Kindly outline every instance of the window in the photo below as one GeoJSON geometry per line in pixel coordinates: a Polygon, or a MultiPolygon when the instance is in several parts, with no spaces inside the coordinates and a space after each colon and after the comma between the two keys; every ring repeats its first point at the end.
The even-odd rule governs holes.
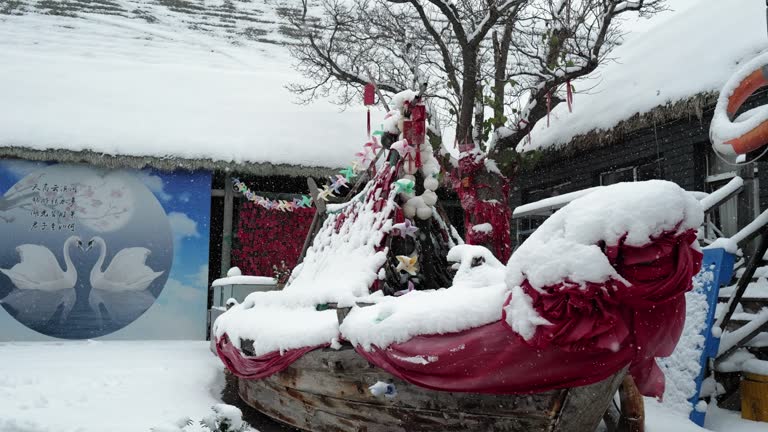
{"type": "MultiPolygon", "coordinates": [[[[713,240],[718,237],[730,237],[739,231],[738,196],[734,196],[713,211],[707,213],[705,223],[705,235],[708,240],[713,240]]],[[[707,165],[706,192],[713,192],[728,183],[732,178],[736,176],[738,167],[725,161],[713,153],[711,147],[707,153],[707,165]]],[[[754,164],[755,177],[752,181],[754,186],[751,190],[753,194],[752,200],[755,204],[753,218],[759,214],[758,204],[759,200],[758,194],[759,186],[757,175],[758,167],[754,164]]]]}
{"type": "MultiPolygon", "coordinates": [[[[707,237],[712,240],[718,237],[729,237],[738,232],[738,205],[737,196],[734,196],[718,207],[716,211],[708,212],[705,223],[705,233],[707,237]]],[[[707,192],[713,192],[728,183],[731,179],[725,179],[716,181],[707,181],[707,192]]]]}
{"type": "Polygon", "coordinates": [[[514,248],[518,247],[548,218],[548,215],[535,215],[531,216],[527,216],[516,220],[516,234],[514,248]]]}
{"type": "Polygon", "coordinates": [[[600,173],[600,185],[608,185],[623,182],[643,181],[653,179],[658,179],[663,177],[663,175],[661,163],[663,159],[658,159],[645,163],[632,165],[619,168],[609,171],[600,173]]]}
{"type": "Polygon", "coordinates": [[[526,190],[523,195],[523,203],[526,204],[531,203],[562,194],[570,186],[571,181],[543,186],[526,190]]]}
{"type": "MultiPolygon", "coordinates": [[[[515,232],[515,247],[519,246],[528,237],[551,215],[554,210],[549,206],[543,206],[541,212],[521,217],[516,219],[515,232]]],[[[523,203],[528,204],[535,203],[539,201],[554,197],[566,192],[571,183],[570,181],[541,186],[524,191],[523,196],[523,203]]]]}

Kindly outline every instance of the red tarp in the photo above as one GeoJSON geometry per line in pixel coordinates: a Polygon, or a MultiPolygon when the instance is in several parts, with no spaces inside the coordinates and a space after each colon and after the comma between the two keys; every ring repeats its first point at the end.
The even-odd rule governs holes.
{"type": "MultiPolygon", "coordinates": [[[[538,326],[532,340],[526,341],[510,329],[503,315],[501,321],[453,334],[417,336],[406,342],[367,352],[360,347],[356,347],[358,353],[375,365],[411,383],[436,390],[502,394],[543,392],[547,390],[591,384],[612,375],[628,364],[641,392],[650,396],[662,396],[665,380],[654,359],[671,355],[681,333],[685,318],[685,292],[691,289],[691,279],[700,269],[702,255],[689,246],[697,240],[693,230],[680,235],[664,234],[645,247],[626,246],[622,243],[603,249],[616,270],[631,286],[612,280],[603,284],[588,284],[583,288],[565,282],[536,291],[526,281],[522,288],[533,300],[533,306],[552,326],[538,326]]],[[[224,336],[217,344],[218,353],[229,369],[240,377],[258,379],[282,370],[305,353],[317,348],[313,347],[245,359],[224,336]]]]}

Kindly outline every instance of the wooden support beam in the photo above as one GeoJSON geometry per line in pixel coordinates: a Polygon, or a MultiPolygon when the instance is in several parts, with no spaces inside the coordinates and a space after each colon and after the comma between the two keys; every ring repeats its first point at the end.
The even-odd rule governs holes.
{"type": "Polygon", "coordinates": [[[730,348],[718,356],[718,361],[727,358],[731,354],[737,350],[745,345],[758,335],[763,332],[768,330],[768,322],[766,322],[749,333],[743,337],[736,343],[730,348]]]}
{"type": "Polygon", "coordinates": [[[220,277],[226,277],[227,273],[231,266],[231,258],[233,235],[233,217],[234,195],[234,191],[230,174],[226,174],[224,182],[224,207],[221,252],[221,266],[220,277]]]}
{"type": "Polygon", "coordinates": [[[319,198],[319,191],[316,182],[311,178],[307,178],[307,184],[316,209],[315,214],[312,221],[300,254],[297,264],[302,263],[308,249],[311,245],[316,234],[322,226],[326,216],[326,211],[325,202],[319,198]]]}
{"type": "MultiPolygon", "coordinates": [[[[755,176],[753,164],[747,164],[738,168],[738,174],[743,180],[743,192],[738,195],[737,200],[737,224],[740,230],[753,222],[758,215],[758,203],[755,176]]],[[[745,239],[738,243],[744,253],[745,257],[749,257],[756,252],[756,245],[749,239],[745,239]]]]}
{"type": "Polygon", "coordinates": [[[624,378],[619,390],[621,409],[621,414],[617,430],[620,432],[644,432],[645,417],[644,406],[644,400],[631,376],[628,373],[624,378]]]}

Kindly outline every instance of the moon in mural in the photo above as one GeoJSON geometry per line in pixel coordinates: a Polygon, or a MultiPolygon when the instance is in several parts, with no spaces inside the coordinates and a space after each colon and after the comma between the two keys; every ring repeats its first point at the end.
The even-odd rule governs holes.
{"type": "Polygon", "coordinates": [[[52,165],[26,175],[7,191],[0,201],[0,235],[5,243],[0,253],[0,304],[20,323],[40,333],[60,338],[79,339],[103,336],[125,327],[142,315],[153,304],[165,285],[173,262],[173,236],[168,218],[160,202],[133,172],[101,170],[86,166],[52,165]]]}
{"type": "Polygon", "coordinates": [[[134,206],[134,198],[130,188],[126,183],[124,173],[112,173],[102,176],[93,176],[76,184],[77,192],[75,199],[77,203],[75,216],[82,224],[95,231],[100,232],[114,231],[124,226],[132,217],[134,206]]]}

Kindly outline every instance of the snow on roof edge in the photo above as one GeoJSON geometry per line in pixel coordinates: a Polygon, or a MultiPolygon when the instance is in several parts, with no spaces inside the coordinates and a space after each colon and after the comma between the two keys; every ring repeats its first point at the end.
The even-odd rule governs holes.
{"type": "Polygon", "coordinates": [[[229,171],[266,176],[275,175],[324,177],[335,174],[341,167],[307,166],[300,164],[294,164],[244,161],[240,162],[198,158],[186,158],[181,156],[163,157],[119,154],[115,155],[99,153],[89,150],[76,151],[64,149],[56,149],[38,150],[20,146],[0,145],[0,158],[12,158],[43,162],[53,161],[63,163],[85,163],[112,169],[123,168],[143,169],[149,167],[165,171],[172,171],[178,169],[194,170],[229,171]]]}
{"type": "Polygon", "coordinates": [[[611,128],[595,128],[586,133],[576,135],[566,142],[557,143],[541,148],[525,148],[522,152],[536,152],[564,154],[598,146],[609,145],[631,134],[654,125],[659,126],[685,117],[695,116],[699,121],[703,120],[706,111],[713,110],[719,95],[717,91],[704,91],[676,101],[668,101],[643,112],[638,112],[630,117],[620,121],[611,128]]]}
{"type": "Polygon", "coordinates": [[[670,11],[666,18],[644,30],[629,32],[622,43],[611,54],[616,60],[601,65],[595,72],[577,81],[580,91],[574,95],[574,108],[572,113],[561,104],[552,109],[550,127],[546,127],[547,122],[539,121],[531,134],[531,140],[519,146],[524,151],[538,149],[558,149],[570,145],[602,143],[617,139],[646,125],[663,123],[668,120],[702,112],[702,107],[713,105],[722,86],[740,65],[766,50],[765,35],[764,6],[758,2],[747,2],[740,8],[715,0],[686,0],[687,6],[670,11]],[[729,29],[724,32],[712,32],[712,28],[729,29]]]}

